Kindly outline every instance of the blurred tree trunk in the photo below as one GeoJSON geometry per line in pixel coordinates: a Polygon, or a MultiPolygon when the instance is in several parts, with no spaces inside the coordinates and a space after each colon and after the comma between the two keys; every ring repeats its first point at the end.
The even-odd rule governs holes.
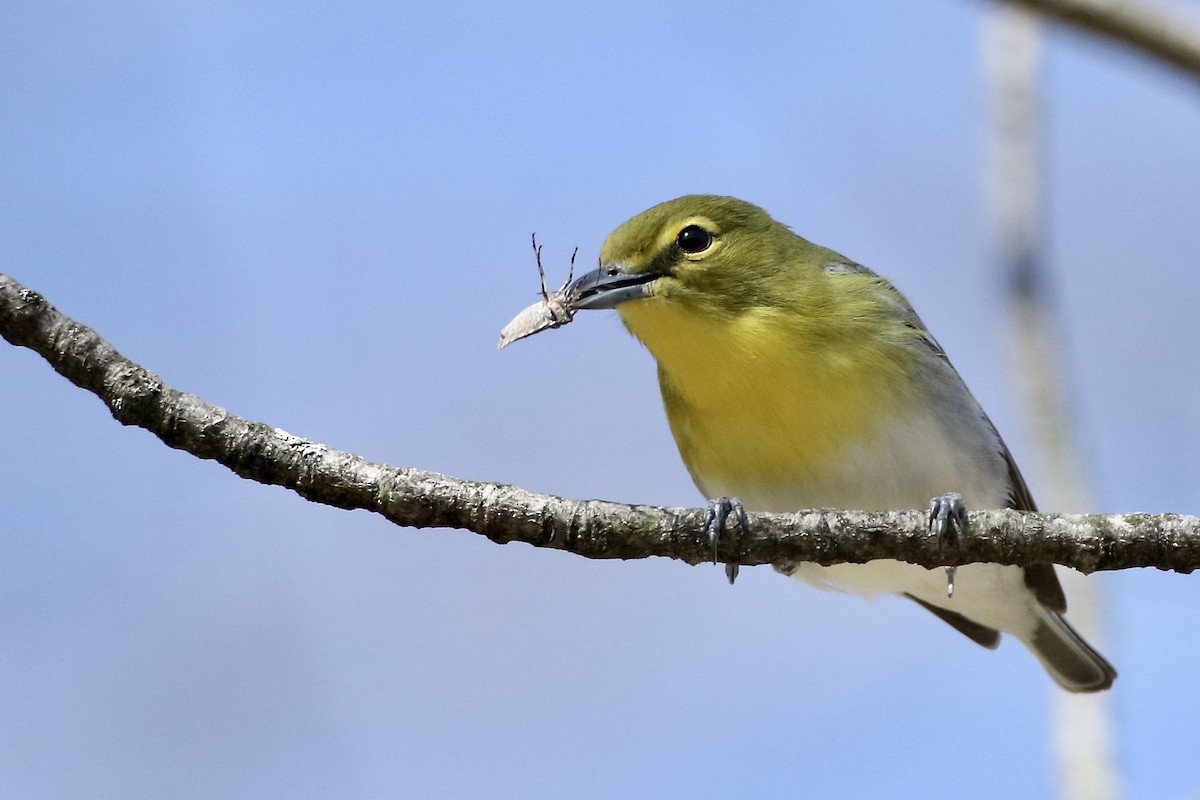
{"type": "MultiPolygon", "coordinates": [[[[1045,268],[1044,248],[1045,226],[1040,184],[1039,22],[1035,14],[1022,8],[1000,7],[986,30],[985,55],[991,95],[990,204],[1004,278],[1013,334],[1013,359],[1030,427],[1035,467],[1034,495],[1043,510],[1070,511],[1091,508],[1065,379],[1065,369],[1058,343],[1063,340],[1054,323],[1055,306],[1045,268]]],[[[1107,693],[1075,697],[1056,691],[1051,702],[1051,720],[1059,795],[1066,800],[1116,800],[1124,794],[1115,766],[1113,729],[1107,693]]],[[[1105,638],[1101,630],[1101,600],[1096,583],[1075,571],[1059,570],[1070,605],[1072,623],[1102,650],[1105,638]]]]}

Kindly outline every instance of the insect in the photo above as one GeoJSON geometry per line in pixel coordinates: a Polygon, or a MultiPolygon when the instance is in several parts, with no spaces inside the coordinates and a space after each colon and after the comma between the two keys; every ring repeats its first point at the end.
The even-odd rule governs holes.
{"type": "Polygon", "coordinates": [[[536,242],[536,233],[531,238],[540,280],[542,299],[522,310],[501,331],[497,350],[501,349],[518,340],[530,336],[543,330],[559,327],[568,323],[572,320],[574,313],[566,290],[572,281],[575,259],[578,248],[573,251],[570,261],[569,275],[561,287],[551,294],[547,291],[545,274],[540,258],[541,248],[536,242]]]}

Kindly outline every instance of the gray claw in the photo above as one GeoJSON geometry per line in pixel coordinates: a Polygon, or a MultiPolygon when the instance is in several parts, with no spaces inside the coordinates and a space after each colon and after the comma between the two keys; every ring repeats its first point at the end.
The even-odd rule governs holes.
{"type": "MultiPolygon", "coordinates": [[[[719,539],[727,530],[726,525],[728,517],[732,512],[743,530],[748,530],[749,526],[747,514],[739,498],[719,497],[709,502],[705,516],[704,527],[711,548],[713,564],[717,562],[717,551],[719,539]]],[[[726,564],[725,571],[730,584],[734,583],[739,571],[739,566],[735,563],[731,562],[726,564]]]]}
{"type": "MultiPolygon", "coordinates": [[[[969,523],[968,513],[961,494],[956,493],[949,493],[931,499],[928,528],[937,536],[939,551],[952,548],[957,542],[958,534],[967,530],[969,523]]],[[[953,597],[956,566],[945,567],[947,582],[947,597],[953,597]]]]}

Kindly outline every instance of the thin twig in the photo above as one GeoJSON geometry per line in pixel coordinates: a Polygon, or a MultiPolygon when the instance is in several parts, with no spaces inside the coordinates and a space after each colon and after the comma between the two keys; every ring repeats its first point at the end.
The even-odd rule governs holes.
{"type": "Polygon", "coordinates": [[[1200,17],[1188,13],[1191,9],[1176,5],[1126,0],[1118,2],[1111,0],[1000,0],[1009,4],[1030,9],[1073,26],[1110,39],[1179,69],[1200,80],[1200,17]]]}

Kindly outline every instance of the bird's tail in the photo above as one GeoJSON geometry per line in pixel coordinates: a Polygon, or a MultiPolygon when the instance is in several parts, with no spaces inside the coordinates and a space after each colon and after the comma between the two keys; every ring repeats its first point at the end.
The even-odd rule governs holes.
{"type": "Polygon", "coordinates": [[[1115,669],[1078,634],[1058,613],[1042,607],[1038,625],[1030,636],[1020,638],[1057,682],[1064,688],[1073,692],[1094,692],[1109,689],[1117,675],[1115,669]]]}

